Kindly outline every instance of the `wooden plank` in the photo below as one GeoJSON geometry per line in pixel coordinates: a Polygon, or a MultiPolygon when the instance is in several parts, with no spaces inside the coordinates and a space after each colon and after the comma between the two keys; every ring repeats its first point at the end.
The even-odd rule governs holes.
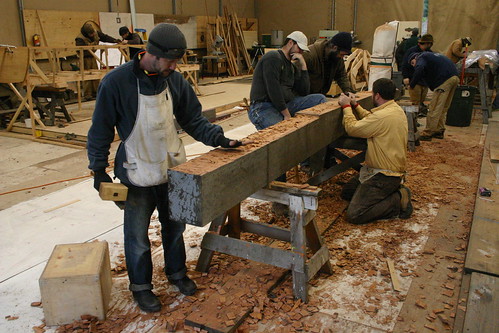
{"type": "Polygon", "coordinates": [[[267,292],[278,278],[282,275],[283,271],[279,269],[271,268],[263,264],[251,263],[251,267],[240,271],[230,279],[220,288],[212,293],[205,301],[198,305],[194,305],[185,321],[186,325],[200,328],[209,332],[235,332],[237,328],[251,312],[255,305],[246,302],[246,296],[251,296],[258,293],[263,294],[267,292]]]}
{"type": "Polygon", "coordinates": [[[304,267],[300,268],[294,267],[294,263],[300,260],[300,255],[276,248],[272,248],[267,246],[222,236],[209,232],[204,236],[201,246],[201,248],[230,255],[255,261],[286,269],[294,268],[296,270],[304,271],[304,267]]]}
{"type": "MultiPolygon", "coordinates": [[[[483,154],[479,183],[479,187],[486,187],[492,191],[492,197],[481,197],[478,193],[476,199],[472,225],[465,266],[468,271],[474,271],[499,275],[499,258],[498,254],[499,244],[499,207],[498,203],[499,199],[499,186],[496,182],[495,170],[490,167],[491,163],[487,154],[483,154]]],[[[489,122],[485,144],[499,141],[499,122],[489,122]]]]}
{"type": "Polygon", "coordinates": [[[497,277],[473,272],[471,276],[471,281],[467,305],[463,332],[499,332],[499,278],[497,277]]]}
{"type": "MultiPolygon", "coordinates": [[[[265,186],[280,175],[326,146],[345,133],[342,123],[342,112],[336,100],[308,109],[323,112],[320,117],[303,115],[279,123],[266,129],[253,134],[247,138],[254,143],[232,150],[216,149],[176,167],[168,170],[169,186],[170,218],[175,221],[201,226],[205,225],[218,216],[265,186]]],[[[359,93],[359,103],[368,108],[372,100],[369,93],[359,93]]]]}
{"type": "MultiPolygon", "coordinates": [[[[27,46],[33,46],[33,34],[43,35],[43,32],[48,32],[44,39],[41,40],[43,46],[75,46],[75,38],[80,32],[82,25],[89,20],[99,23],[99,12],[69,11],[44,10],[28,9],[23,9],[23,16],[27,46]]],[[[36,58],[46,58],[46,53],[41,53],[36,58]]]]}
{"type": "Polygon", "coordinates": [[[0,47],[0,83],[16,83],[23,82],[25,79],[28,71],[29,57],[29,49],[26,47],[18,47],[14,48],[0,47]]]}
{"type": "Polygon", "coordinates": [[[401,289],[399,279],[397,273],[395,269],[393,260],[387,258],[386,260],[390,274],[391,279],[394,291],[401,291],[401,289]]]}
{"type": "Polygon", "coordinates": [[[499,163],[499,142],[491,142],[490,145],[490,161],[494,163],[499,163]]]}
{"type": "Polygon", "coordinates": [[[70,201],[56,206],[45,210],[42,212],[46,213],[62,208],[68,206],[72,204],[80,201],[80,199],[75,199],[70,201]]]}

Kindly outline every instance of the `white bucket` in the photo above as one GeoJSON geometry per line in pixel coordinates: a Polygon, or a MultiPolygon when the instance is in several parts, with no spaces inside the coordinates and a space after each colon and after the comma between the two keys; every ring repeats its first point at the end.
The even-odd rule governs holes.
{"type": "Polygon", "coordinates": [[[32,122],[31,118],[27,118],[24,120],[26,128],[32,128],[32,122]]]}
{"type": "Polygon", "coordinates": [[[395,46],[398,22],[391,22],[380,26],[376,28],[374,33],[372,57],[393,57],[394,50],[395,46]]]}

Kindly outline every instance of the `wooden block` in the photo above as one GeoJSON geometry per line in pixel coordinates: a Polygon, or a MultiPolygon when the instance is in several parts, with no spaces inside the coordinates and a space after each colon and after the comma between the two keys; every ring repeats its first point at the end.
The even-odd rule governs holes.
{"type": "Polygon", "coordinates": [[[498,277],[477,273],[472,273],[465,318],[463,332],[498,332],[499,304],[499,279],[498,277]]]}
{"type": "Polygon", "coordinates": [[[39,280],[42,301],[46,324],[50,326],[66,324],[79,319],[81,315],[91,315],[103,320],[105,319],[111,294],[112,285],[108,242],[92,242],[90,243],[56,245],[39,280]]]}
{"type": "MultiPolygon", "coordinates": [[[[170,209],[169,213],[172,220],[199,226],[204,226],[215,218],[245,199],[291,168],[322,149],[345,133],[342,123],[343,114],[336,101],[332,101],[307,110],[318,110],[319,116],[311,116],[301,115],[258,132],[248,137],[253,143],[234,150],[227,150],[217,149],[168,170],[169,201],[170,209]]],[[[358,102],[365,107],[369,108],[372,101],[370,93],[359,93],[358,102]]]]}
{"type": "Polygon", "coordinates": [[[125,201],[127,197],[128,187],[121,183],[114,183],[104,182],[100,184],[99,191],[99,195],[102,200],[119,201],[125,201]]]}

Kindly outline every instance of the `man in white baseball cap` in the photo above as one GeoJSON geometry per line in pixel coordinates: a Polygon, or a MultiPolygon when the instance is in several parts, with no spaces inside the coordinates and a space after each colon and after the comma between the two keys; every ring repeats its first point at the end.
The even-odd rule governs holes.
{"type": "Polygon", "coordinates": [[[307,38],[301,31],[295,31],[288,35],[281,49],[268,52],[260,59],[254,71],[252,85],[250,94],[251,104],[248,112],[249,118],[258,130],[263,129],[290,118],[298,111],[312,107],[326,101],[325,95],[319,94],[310,94],[310,84],[307,66],[302,54],[305,51],[309,51],[307,38]]]}

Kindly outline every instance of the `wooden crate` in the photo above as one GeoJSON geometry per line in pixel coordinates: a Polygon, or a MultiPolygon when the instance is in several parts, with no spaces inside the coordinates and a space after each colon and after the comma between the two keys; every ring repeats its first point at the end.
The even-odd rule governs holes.
{"type": "Polygon", "coordinates": [[[111,275],[108,243],[104,241],[78,244],[70,244],[56,245],[39,280],[42,301],[46,324],[50,326],[66,324],[80,319],[80,315],[88,315],[97,316],[101,321],[105,319],[110,299],[112,282],[111,275]]]}

